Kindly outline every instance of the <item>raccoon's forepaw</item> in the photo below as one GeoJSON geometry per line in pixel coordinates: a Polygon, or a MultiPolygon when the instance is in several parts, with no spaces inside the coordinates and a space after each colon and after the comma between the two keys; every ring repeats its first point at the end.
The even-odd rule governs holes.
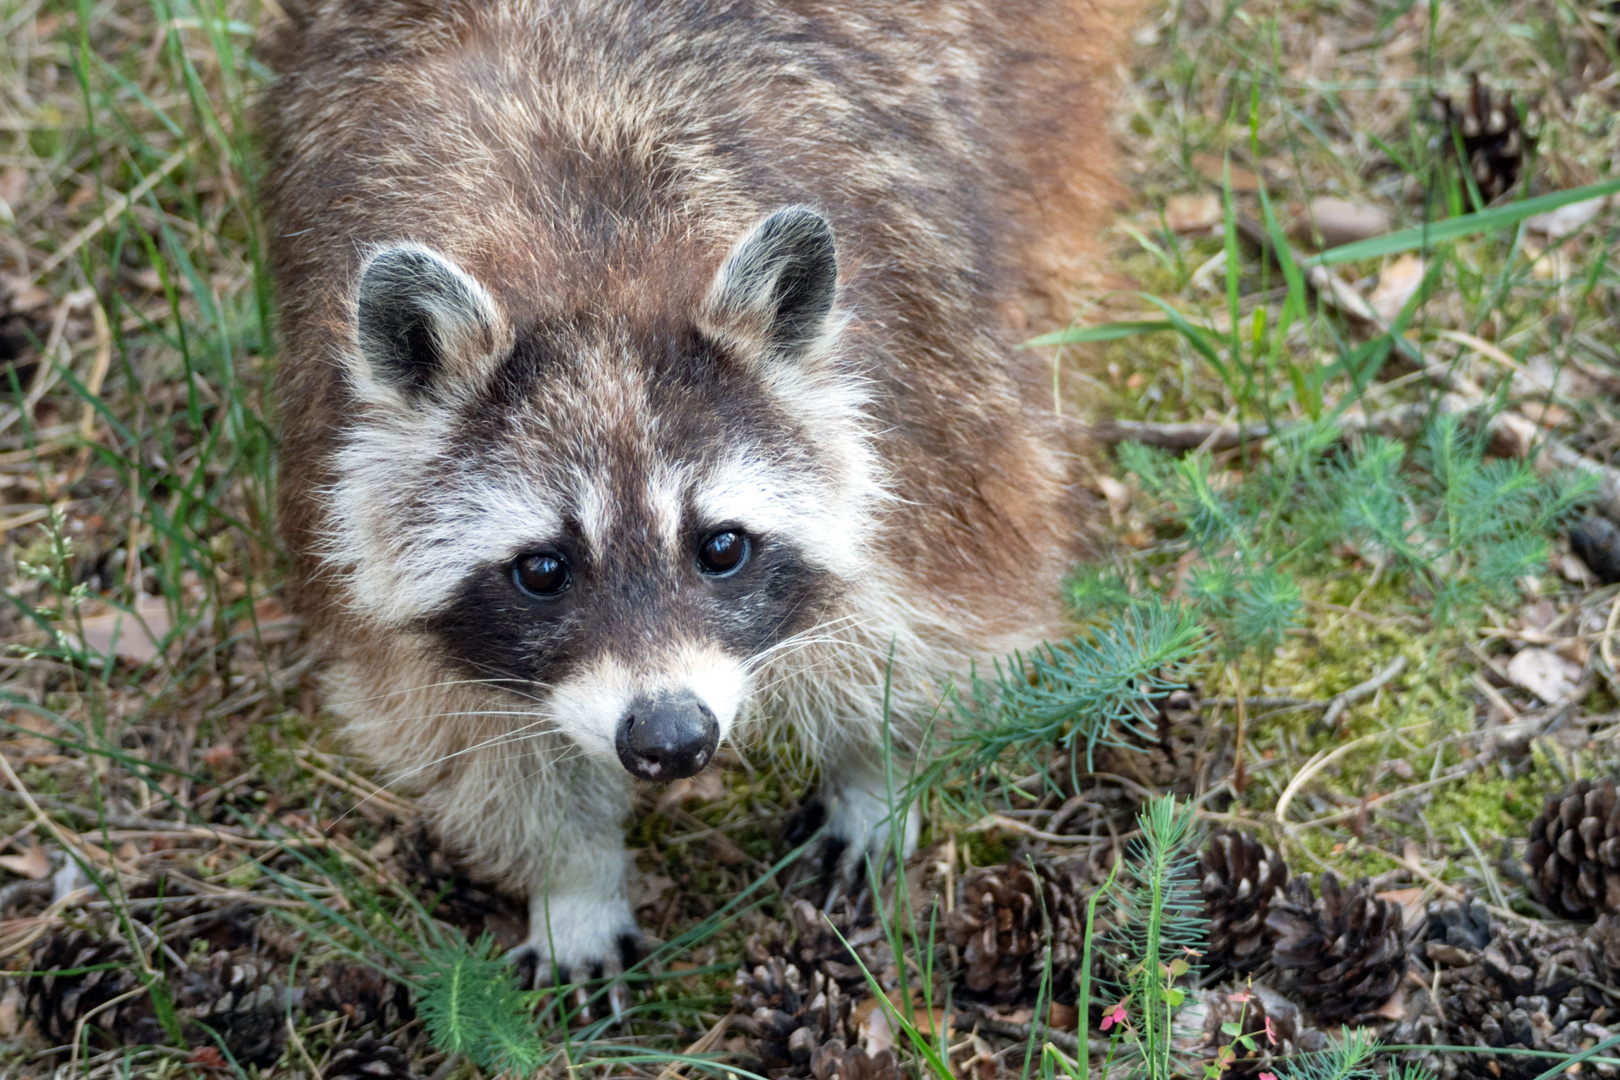
{"type": "Polygon", "coordinates": [[[567,987],[579,1021],[587,1023],[600,1008],[587,985],[607,980],[606,1003],[616,1021],[629,1004],[629,991],[621,975],[638,960],[645,940],[626,906],[608,901],[570,902],[569,898],[551,897],[549,921],[544,899],[532,902],[530,940],[509,953],[507,958],[517,969],[525,987],[567,987]]]}
{"type": "Polygon", "coordinates": [[[824,907],[831,909],[842,895],[855,895],[870,875],[877,885],[894,870],[896,855],[893,832],[898,817],[903,830],[899,838],[899,856],[903,860],[915,852],[921,828],[917,806],[891,808],[886,793],[874,791],[864,785],[848,784],[825,791],[822,796],[827,815],[822,860],[833,881],[824,907]]]}

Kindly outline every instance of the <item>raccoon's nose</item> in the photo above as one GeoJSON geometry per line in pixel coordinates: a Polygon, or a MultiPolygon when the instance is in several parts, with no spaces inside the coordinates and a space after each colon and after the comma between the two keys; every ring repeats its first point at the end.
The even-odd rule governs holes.
{"type": "Polygon", "coordinates": [[[711,710],[691,692],[635,699],[620,725],[616,740],[616,749],[621,762],[629,772],[641,779],[665,781],[691,776],[702,770],[712,758],[718,739],[718,724],[711,710]]]}

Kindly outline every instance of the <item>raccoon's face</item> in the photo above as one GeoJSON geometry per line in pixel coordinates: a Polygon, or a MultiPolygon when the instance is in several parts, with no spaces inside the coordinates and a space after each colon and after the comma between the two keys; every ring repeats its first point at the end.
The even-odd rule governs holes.
{"type": "Polygon", "coordinates": [[[824,618],[865,557],[875,485],[858,384],[839,370],[834,353],[835,250],[829,225],[809,209],[791,208],[769,216],[736,245],[689,320],[633,321],[586,315],[514,329],[484,287],[438,253],[412,244],[381,250],[366,263],[356,294],[357,348],[346,362],[361,407],[337,464],[339,479],[329,492],[329,566],[343,581],[354,613],[400,634],[419,635],[440,669],[430,680],[472,680],[489,688],[490,712],[510,715],[513,729],[550,728],[646,780],[669,780],[702,770],[737,718],[762,663],[824,618]]]}

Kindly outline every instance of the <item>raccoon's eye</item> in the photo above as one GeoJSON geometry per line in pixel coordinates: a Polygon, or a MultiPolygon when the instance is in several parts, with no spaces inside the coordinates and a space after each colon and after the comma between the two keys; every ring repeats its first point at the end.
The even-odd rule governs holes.
{"type": "Polygon", "coordinates": [[[707,574],[721,576],[734,572],[746,561],[750,553],[751,545],[748,536],[740,531],[725,529],[711,534],[702,541],[698,549],[697,558],[700,569],[707,574]]]}
{"type": "Polygon", "coordinates": [[[568,587],[571,577],[567,564],[559,554],[543,552],[520,556],[512,566],[513,581],[522,591],[538,597],[550,597],[558,594],[568,587]]]}

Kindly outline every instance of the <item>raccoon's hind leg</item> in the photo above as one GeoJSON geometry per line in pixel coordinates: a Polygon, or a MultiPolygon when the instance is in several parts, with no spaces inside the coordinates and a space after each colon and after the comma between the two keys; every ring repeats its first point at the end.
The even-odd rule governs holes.
{"type": "Polygon", "coordinates": [[[881,748],[855,745],[838,751],[823,762],[823,783],[818,798],[826,817],[820,862],[833,881],[825,905],[830,909],[841,895],[854,895],[870,872],[876,884],[891,872],[897,852],[902,861],[915,852],[920,832],[920,807],[904,803],[904,790],[909,773],[910,759],[896,751],[892,760],[893,791],[881,748]]]}

